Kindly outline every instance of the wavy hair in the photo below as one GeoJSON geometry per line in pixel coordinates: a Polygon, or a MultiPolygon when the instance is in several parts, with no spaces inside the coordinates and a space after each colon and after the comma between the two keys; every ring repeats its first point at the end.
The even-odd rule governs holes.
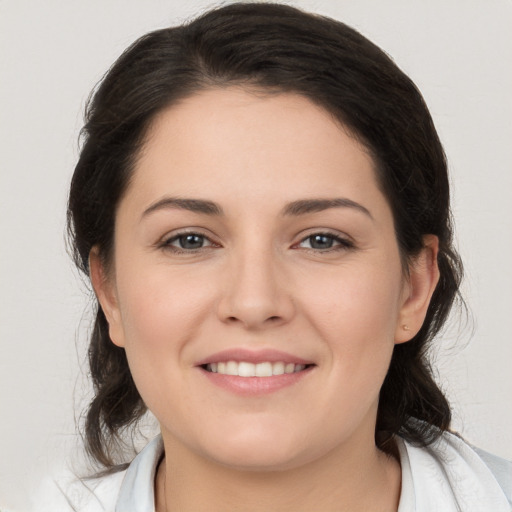
{"type": "MultiPolygon", "coordinates": [[[[140,38],[122,54],[105,76],[88,103],[82,135],[81,153],[73,175],[68,203],[68,229],[76,266],[88,276],[88,258],[92,247],[97,246],[106,267],[111,262],[116,209],[127,188],[146,133],[157,113],[182,99],[204,89],[234,85],[255,87],[262,91],[298,93],[324,108],[366,146],[375,161],[378,182],[392,209],[397,239],[403,261],[407,262],[422,249],[422,236],[434,233],[440,240],[438,260],[440,278],[422,328],[412,340],[395,346],[389,370],[381,389],[376,428],[376,445],[389,452],[393,435],[399,435],[416,444],[427,445],[449,427],[451,416],[449,404],[433,378],[428,353],[433,338],[440,331],[457,296],[462,272],[461,262],[452,244],[449,186],[445,156],[428,109],[418,89],[384,52],[355,30],[340,22],[284,5],[246,2],[213,9],[183,25],[155,31],[140,38]]],[[[105,468],[113,468],[118,463],[123,434],[128,427],[136,425],[146,410],[131,375],[124,350],[111,343],[105,316],[98,304],[89,347],[90,372],[95,393],[85,418],[85,442],[89,455],[105,468]]]]}

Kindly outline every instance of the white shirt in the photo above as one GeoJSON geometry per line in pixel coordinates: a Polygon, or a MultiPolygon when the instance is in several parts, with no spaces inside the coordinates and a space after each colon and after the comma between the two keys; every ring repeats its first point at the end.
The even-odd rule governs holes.
{"type": "MultiPolygon", "coordinates": [[[[512,463],[500,458],[472,448],[457,436],[445,432],[436,443],[426,448],[415,447],[401,439],[397,439],[402,471],[401,497],[398,512],[512,512],[512,463]]],[[[69,512],[74,510],[81,512],[154,512],[154,485],[156,469],[163,454],[163,442],[159,435],[147,445],[126,470],[103,478],[70,482],[66,484],[53,482],[53,491],[46,489],[34,503],[34,512],[69,512]]]]}

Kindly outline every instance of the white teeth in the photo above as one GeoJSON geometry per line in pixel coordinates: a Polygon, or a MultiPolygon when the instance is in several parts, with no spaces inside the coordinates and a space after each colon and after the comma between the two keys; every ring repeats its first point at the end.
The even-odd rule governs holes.
{"type": "Polygon", "coordinates": [[[285,370],[285,364],[282,362],[277,362],[272,365],[272,374],[275,375],[280,375],[284,374],[285,370]]]}
{"type": "Polygon", "coordinates": [[[255,370],[256,366],[254,364],[246,362],[240,362],[238,365],[238,375],[244,377],[254,377],[255,375],[255,370]]]}
{"type": "Polygon", "coordinates": [[[225,372],[228,375],[238,375],[238,365],[236,362],[232,361],[229,361],[226,363],[225,372]]]}
{"type": "Polygon", "coordinates": [[[287,363],[285,366],[285,373],[293,373],[295,368],[295,365],[292,363],[287,363]]]}
{"type": "Polygon", "coordinates": [[[243,377],[269,377],[275,375],[280,375],[293,373],[301,371],[305,369],[307,365],[301,364],[279,362],[264,362],[256,364],[248,362],[242,362],[229,361],[225,362],[221,362],[208,364],[206,368],[210,372],[243,377]]]}
{"type": "Polygon", "coordinates": [[[258,377],[265,377],[272,376],[272,364],[268,362],[263,362],[265,363],[259,363],[255,365],[255,375],[258,377]]]}

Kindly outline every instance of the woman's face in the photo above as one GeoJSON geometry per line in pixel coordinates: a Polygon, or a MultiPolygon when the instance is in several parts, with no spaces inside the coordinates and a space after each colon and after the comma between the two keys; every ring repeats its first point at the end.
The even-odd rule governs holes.
{"type": "Polygon", "coordinates": [[[323,110],[304,98],[293,94],[257,95],[235,87],[202,92],[161,113],[152,125],[129,187],[118,208],[113,266],[104,283],[98,276],[97,262],[93,262],[93,280],[108,319],[113,342],[125,348],[134,379],[143,399],[160,423],[166,447],[238,468],[284,469],[373,443],[379,391],[396,341],[406,341],[401,324],[406,323],[412,295],[410,280],[404,278],[390,208],[376,182],[374,164],[368,153],[323,110]]]}

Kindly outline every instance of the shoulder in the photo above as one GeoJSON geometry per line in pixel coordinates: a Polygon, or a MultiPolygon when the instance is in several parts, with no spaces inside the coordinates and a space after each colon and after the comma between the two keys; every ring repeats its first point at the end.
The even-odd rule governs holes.
{"type": "Polygon", "coordinates": [[[472,447],[474,451],[487,466],[502,489],[510,504],[512,505],[512,461],[502,458],[478,448],[472,447]]]}
{"type": "Polygon", "coordinates": [[[133,512],[143,512],[154,509],[154,481],[158,464],[162,457],[164,452],[163,442],[161,436],[157,436],[145,446],[130,464],[126,470],[98,478],[81,479],[68,472],[57,478],[47,478],[42,484],[33,503],[33,512],[112,512],[116,510],[129,510],[133,512]]]}
{"type": "Polygon", "coordinates": [[[78,478],[74,474],[65,472],[53,477],[47,477],[41,483],[38,490],[33,499],[32,511],[37,512],[66,512],[70,511],[91,512],[98,512],[113,511],[126,471],[120,471],[109,475],[97,478],[78,478]]]}
{"type": "Polygon", "coordinates": [[[399,447],[403,471],[403,483],[408,482],[416,504],[415,510],[428,510],[424,507],[427,503],[430,510],[454,510],[475,511],[488,510],[508,512],[511,510],[512,496],[512,462],[474,448],[454,434],[443,433],[437,441],[427,447],[416,447],[402,440],[399,447]]]}

